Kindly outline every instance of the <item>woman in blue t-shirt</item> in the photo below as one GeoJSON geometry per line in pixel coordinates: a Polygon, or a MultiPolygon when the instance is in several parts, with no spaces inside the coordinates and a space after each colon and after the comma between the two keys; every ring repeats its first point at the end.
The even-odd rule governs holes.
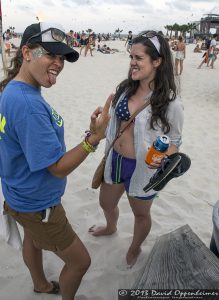
{"type": "Polygon", "coordinates": [[[79,56],[78,52],[68,46],[64,42],[66,36],[63,29],[59,24],[37,23],[29,26],[25,29],[20,46],[11,64],[6,79],[0,82],[1,97],[0,102],[0,174],[5,201],[4,206],[5,212],[10,215],[24,228],[23,259],[30,272],[33,282],[34,292],[56,294],[61,290],[62,300],[73,299],[81,281],[90,264],[90,257],[85,247],[67,220],[64,209],[61,204],[61,198],[65,192],[66,176],[82,163],[89,153],[94,152],[100,140],[104,138],[109,116],[108,112],[112,97],[109,97],[103,109],[97,108],[91,116],[90,130],[83,141],[71,150],[65,150],[63,119],[45,100],[41,94],[41,86],[49,88],[56,83],[56,78],[64,67],[64,61],[75,62],[79,56]],[[54,281],[49,282],[44,273],[42,259],[42,249],[52,251],[63,260],[65,264],[60,274],[59,283],[54,281]]]}

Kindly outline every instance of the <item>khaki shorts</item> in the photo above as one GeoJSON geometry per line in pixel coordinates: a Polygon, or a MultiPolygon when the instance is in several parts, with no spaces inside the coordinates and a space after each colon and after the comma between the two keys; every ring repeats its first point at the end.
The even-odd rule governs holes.
{"type": "Polygon", "coordinates": [[[66,217],[65,211],[62,205],[58,205],[51,208],[48,217],[48,221],[44,223],[42,219],[45,217],[45,211],[35,212],[18,212],[9,207],[5,201],[4,203],[4,209],[5,213],[13,217],[24,229],[28,231],[33,240],[34,244],[37,248],[42,249],[49,250],[55,252],[59,250],[63,250],[69,246],[70,246],[73,241],[77,235],[73,230],[66,217]]]}

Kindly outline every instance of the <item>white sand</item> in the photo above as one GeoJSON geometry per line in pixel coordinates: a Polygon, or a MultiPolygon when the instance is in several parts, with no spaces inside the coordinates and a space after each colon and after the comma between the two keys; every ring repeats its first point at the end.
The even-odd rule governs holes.
{"type": "MultiPolygon", "coordinates": [[[[85,162],[74,172],[68,178],[68,184],[63,200],[70,222],[87,247],[92,259],[92,265],[84,278],[76,296],[76,300],[117,300],[117,289],[131,287],[142,270],[153,246],[158,237],[188,223],[193,230],[208,247],[212,229],[211,215],[214,203],[219,199],[219,161],[217,157],[219,134],[219,103],[218,99],[219,89],[219,64],[217,60],[215,64],[216,69],[211,70],[204,66],[201,70],[196,69],[202,58],[202,53],[192,53],[194,45],[188,45],[187,50],[187,55],[184,65],[184,71],[181,77],[181,94],[185,109],[185,119],[181,151],[186,153],[191,157],[192,165],[189,171],[183,176],[170,182],[155,201],[152,207],[152,217],[153,223],[151,231],[142,248],[142,252],[135,266],[131,269],[126,269],[125,260],[125,255],[132,238],[133,224],[133,217],[127,200],[125,196],[121,199],[118,231],[114,236],[95,238],[86,232],[91,225],[104,223],[102,212],[98,204],[98,191],[90,189],[91,176],[103,153],[103,141],[96,154],[91,154],[85,162]]],[[[48,101],[64,117],[67,148],[71,148],[81,141],[83,133],[88,127],[90,114],[98,105],[102,105],[109,94],[114,91],[117,84],[126,77],[129,61],[129,56],[125,51],[124,42],[115,41],[107,44],[120,49],[120,53],[105,55],[95,52],[93,57],[83,57],[75,64],[66,63],[65,69],[61,75],[55,87],[43,91],[48,101]]],[[[43,295],[34,295],[32,291],[32,283],[19,251],[14,249],[1,240],[0,245],[0,300],[61,299],[61,296],[43,295]]],[[[45,272],[51,280],[57,279],[63,263],[53,253],[45,252],[45,272]]]]}

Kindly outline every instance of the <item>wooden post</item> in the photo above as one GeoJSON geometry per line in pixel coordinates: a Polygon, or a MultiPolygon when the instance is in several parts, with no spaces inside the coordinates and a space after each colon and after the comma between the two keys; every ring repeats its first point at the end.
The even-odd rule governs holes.
{"type": "Polygon", "coordinates": [[[218,289],[219,275],[219,260],[206,246],[192,230],[189,225],[185,225],[171,232],[160,237],[156,242],[151,252],[144,268],[143,272],[136,281],[132,289],[212,289],[218,289]]]}

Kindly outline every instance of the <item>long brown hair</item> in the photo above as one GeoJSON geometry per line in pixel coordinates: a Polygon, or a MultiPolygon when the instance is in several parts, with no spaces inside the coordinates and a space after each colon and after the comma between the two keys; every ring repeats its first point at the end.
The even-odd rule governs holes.
{"type": "MultiPolygon", "coordinates": [[[[10,81],[15,78],[16,75],[18,74],[23,62],[23,58],[22,51],[19,47],[15,55],[15,57],[13,57],[10,63],[10,65],[6,70],[6,78],[4,79],[0,82],[0,91],[1,93],[9,82],[10,81]]],[[[27,44],[28,48],[33,49],[39,46],[40,45],[34,44],[35,45],[27,44]]]]}
{"type": "MultiPolygon", "coordinates": [[[[133,39],[133,44],[142,44],[145,48],[145,53],[149,55],[152,61],[157,60],[160,56],[162,59],[161,63],[157,69],[155,77],[153,81],[154,88],[152,94],[150,101],[151,103],[152,117],[151,115],[150,127],[155,130],[155,125],[160,126],[165,134],[170,131],[170,125],[167,119],[167,109],[170,102],[176,98],[176,87],[174,79],[174,73],[172,57],[170,49],[168,43],[162,35],[156,34],[160,44],[160,53],[158,53],[156,49],[150,40],[150,39],[140,35],[133,39]]],[[[140,84],[138,80],[134,81],[131,77],[131,69],[129,69],[128,78],[121,82],[117,87],[116,92],[113,103],[114,108],[122,93],[126,94],[128,98],[135,94],[140,84]]]]}
{"type": "Polygon", "coordinates": [[[19,71],[23,61],[23,58],[21,49],[19,48],[16,53],[15,57],[13,57],[10,63],[10,65],[6,70],[6,78],[1,81],[0,84],[0,91],[2,92],[8,83],[10,81],[17,75],[19,71]]]}

